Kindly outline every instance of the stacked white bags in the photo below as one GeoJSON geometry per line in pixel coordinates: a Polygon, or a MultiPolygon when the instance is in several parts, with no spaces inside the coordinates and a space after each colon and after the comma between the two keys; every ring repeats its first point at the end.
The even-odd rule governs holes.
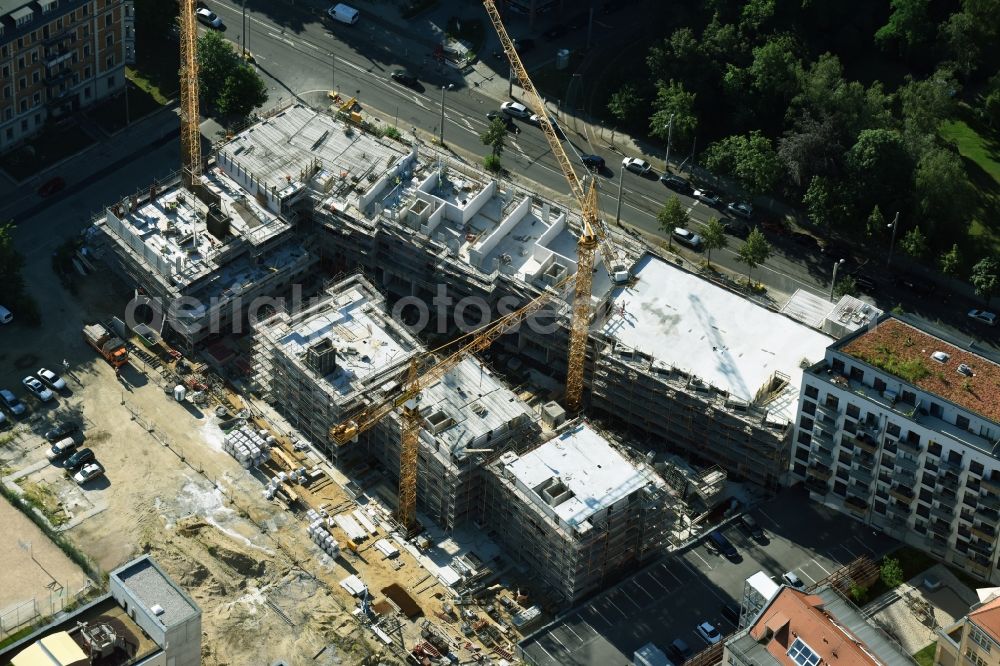
{"type": "Polygon", "coordinates": [[[229,432],[226,436],[223,443],[223,449],[232,456],[246,469],[257,466],[269,458],[269,449],[268,434],[266,430],[255,431],[248,426],[244,425],[229,432]]]}
{"type": "Polygon", "coordinates": [[[339,545],[327,529],[326,527],[328,519],[324,518],[321,514],[312,509],[307,512],[307,519],[309,523],[307,531],[313,541],[326,553],[333,558],[339,557],[339,545]]]}

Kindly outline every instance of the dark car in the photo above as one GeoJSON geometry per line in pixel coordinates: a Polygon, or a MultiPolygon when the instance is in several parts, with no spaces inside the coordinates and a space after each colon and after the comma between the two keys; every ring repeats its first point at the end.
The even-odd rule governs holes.
{"type": "Polygon", "coordinates": [[[692,188],[689,182],[685,179],[679,176],[665,174],[660,176],[660,182],[671,189],[681,193],[692,193],[692,188]]]}
{"type": "Polygon", "coordinates": [[[92,450],[88,448],[84,448],[77,451],[70,456],[65,463],[65,467],[71,470],[75,470],[85,464],[96,459],[92,450]]]}
{"type": "Polygon", "coordinates": [[[724,232],[739,238],[747,238],[750,232],[750,226],[744,221],[736,219],[723,219],[719,221],[723,224],[724,232]]]}
{"type": "Polygon", "coordinates": [[[0,389],[0,406],[2,406],[9,410],[13,416],[19,417],[24,415],[27,410],[27,406],[10,391],[6,389],[0,389]]]}
{"type": "Polygon", "coordinates": [[[39,187],[38,194],[43,197],[48,197],[62,190],[65,186],[65,180],[61,177],[54,177],[47,181],[39,187]]]}
{"type": "Polygon", "coordinates": [[[486,114],[487,119],[491,121],[498,119],[501,119],[504,123],[507,131],[518,135],[521,131],[520,127],[515,123],[511,117],[499,111],[491,111],[486,114]]]}
{"type": "Polygon", "coordinates": [[[710,549],[731,560],[736,560],[740,558],[738,551],[728,539],[719,531],[713,531],[708,536],[707,544],[710,549]]]}
{"type": "Polygon", "coordinates": [[[720,611],[723,618],[735,625],[739,625],[740,615],[740,607],[735,604],[726,604],[722,606],[720,611]]]}
{"type": "Polygon", "coordinates": [[[557,24],[551,27],[542,34],[547,39],[555,39],[564,36],[568,31],[567,25],[557,24]]]}
{"type": "Polygon", "coordinates": [[[901,273],[896,275],[893,280],[895,286],[911,291],[919,296],[925,297],[931,295],[935,289],[927,280],[908,274],[901,273]]]}
{"type": "Polygon", "coordinates": [[[401,69],[399,70],[394,70],[390,75],[393,80],[403,85],[422,93],[425,89],[416,76],[406,70],[401,69]]]}
{"type": "Polygon", "coordinates": [[[764,532],[754,517],[749,514],[742,514],[740,521],[743,528],[752,538],[759,541],[764,539],[764,532]]]}
{"type": "Polygon", "coordinates": [[[598,155],[586,154],[582,154],[581,157],[583,163],[588,169],[595,170],[603,170],[605,167],[605,162],[604,158],[598,155]]]}
{"type": "Polygon", "coordinates": [[[682,666],[684,662],[691,658],[693,652],[686,642],[679,638],[673,640],[667,649],[667,651],[674,662],[678,666],[682,666]]]}
{"type": "Polygon", "coordinates": [[[863,273],[855,273],[851,275],[858,289],[862,292],[872,295],[878,291],[878,286],[876,280],[867,274],[863,273]]]}
{"type": "Polygon", "coordinates": [[[77,432],[79,428],[78,424],[70,422],[65,422],[44,433],[46,440],[52,443],[59,441],[77,432]]]}

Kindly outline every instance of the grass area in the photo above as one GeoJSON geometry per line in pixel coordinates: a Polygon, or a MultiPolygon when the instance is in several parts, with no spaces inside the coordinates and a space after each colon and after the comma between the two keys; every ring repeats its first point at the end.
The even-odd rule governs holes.
{"type": "Polygon", "coordinates": [[[937,643],[935,642],[930,644],[912,655],[913,658],[919,666],[933,666],[937,643]]]}
{"type": "Polygon", "coordinates": [[[963,104],[959,108],[957,117],[942,124],[939,131],[942,138],[955,144],[964,161],[969,180],[976,192],[977,197],[975,214],[970,223],[967,246],[970,257],[978,257],[984,247],[991,248],[993,252],[1000,252],[1000,137],[981,124],[968,106],[963,104]]]}
{"type": "Polygon", "coordinates": [[[35,629],[34,624],[29,624],[29,625],[17,631],[0,641],[0,651],[7,646],[13,644],[32,633],[35,629]]]}
{"type": "Polygon", "coordinates": [[[179,50],[175,41],[166,40],[162,43],[145,46],[140,50],[135,66],[127,68],[127,77],[138,88],[144,91],[159,105],[164,105],[179,94],[179,50]]]}
{"type": "MultiPolygon", "coordinates": [[[[935,559],[919,550],[909,546],[903,546],[886,557],[898,560],[902,573],[902,580],[907,581],[917,576],[937,563],[935,559]]],[[[857,602],[861,605],[879,597],[891,589],[882,581],[881,575],[876,581],[857,602]]],[[[882,561],[875,563],[881,567],[882,561]]]]}
{"type": "Polygon", "coordinates": [[[123,93],[102,102],[98,105],[87,110],[87,115],[95,121],[102,129],[110,134],[118,131],[126,126],[126,120],[133,122],[163,107],[163,103],[159,102],[157,97],[129,81],[128,102],[128,113],[126,118],[126,101],[123,93]]]}
{"type": "Polygon", "coordinates": [[[18,482],[24,492],[23,498],[30,504],[40,510],[53,527],[58,527],[68,522],[69,518],[63,510],[55,493],[47,486],[32,482],[18,482]]]}
{"type": "Polygon", "coordinates": [[[62,160],[75,154],[94,143],[93,139],[74,124],[61,126],[52,124],[45,127],[41,133],[25,144],[18,147],[5,157],[3,168],[13,179],[20,181],[32,177],[42,170],[62,160]]]}

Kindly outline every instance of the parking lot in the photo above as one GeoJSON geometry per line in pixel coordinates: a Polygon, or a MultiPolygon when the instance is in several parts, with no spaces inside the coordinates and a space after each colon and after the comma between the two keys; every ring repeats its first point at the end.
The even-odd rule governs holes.
{"type": "Polygon", "coordinates": [[[805,493],[797,489],[783,492],[776,499],[751,511],[767,535],[760,543],[753,541],[735,522],[724,528],[724,534],[738,549],[741,561],[733,562],[710,552],[703,543],[656,563],[563,617],[560,621],[520,643],[525,660],[538,666],[575,665],[599,666],[631,664],[634,650],[651,641],[664,648],[675,638],[683,639],[696,654],[707,645],[694,631],[696,624],[709,620],[724,636],[736,628],[719,614],[723,604],[739,604],[745,579],[761,570],[775,577],[792,570],[809,587],[861,554],[877,560],[898,545],[894,540],[809,501],[805,493]]]}

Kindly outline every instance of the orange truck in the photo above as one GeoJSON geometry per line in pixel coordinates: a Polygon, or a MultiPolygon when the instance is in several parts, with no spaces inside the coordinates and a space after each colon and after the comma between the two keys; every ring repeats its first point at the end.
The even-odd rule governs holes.
{"type": "Polygon", "coordinates": [[[83,332],[85,340],[115,368],[119,368],[128,362],[128,353],[124,341],[110,331],[103,325],[99,324],[84,325],[83,332]]]}

